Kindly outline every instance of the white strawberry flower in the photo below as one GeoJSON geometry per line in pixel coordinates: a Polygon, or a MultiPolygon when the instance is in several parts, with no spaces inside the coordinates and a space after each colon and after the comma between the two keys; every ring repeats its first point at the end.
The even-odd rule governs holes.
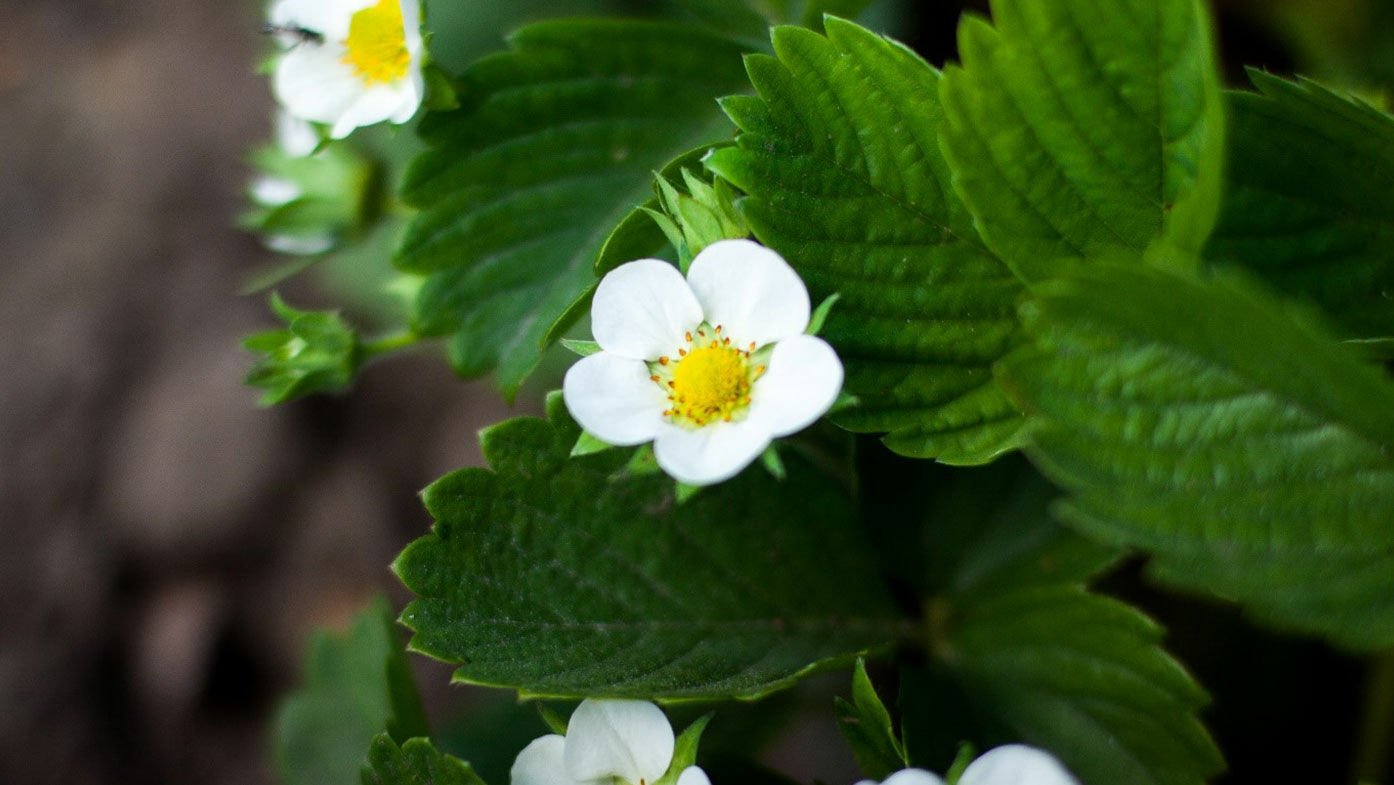
{"type": "MultiPolygon", "coordinates": [[[[655,785],[668,771],[673,761],[676,744],[674,733],[665,715],[655,704],[644,701],[588,699],[582,702],[569,719],[566,736],[554,734],[535,739],[519,754],[511,770],[511,785],[655,785]]],[[[674,785],[710,785],[707,775],[697,766],[687,766],[679,774],[674,785]]]]}
{"type": "MultiPolygon", "coordinates": [[[[1002,746],[990,750],[970,763],[958,779],[956,785],[1079,785],[1078,780],[1069,773],[1058,760],[1045,751],[1025,745],[1015,744],[1002,746]]],[[[944,780],[931,772],[919,769],[907,769],[894,773],[879,785],[944,785],[944,780]]],[[[863,780],[856,785],[877,785],[873,780],[863,780]]]]}
{"type": "Polygon", "coordinates": [[[269,23],[287,48],[276,64],[272,86],[278,101],[291,114],[304,120],[330,125],[330,137],[342,139],[358,127],[389,121],[403,124],[416,113],[424,97],[425,87],[422,72],[424,46],[420,28],[420,0],[276,0],[270,8],[269,23]]]}
{"type": "Polygon", "coordinates": [[[713,484],[732,477],[761,455],[775,438],[792,434],[815,422],[835,403],[843,382],[843,368],[834,350],[824,340],[805,334],[810,318],[810,298],[798,274],[775,251],[747,240],[721,240],[701,251],[692,261],[686,280],[672,264],[648,258],[624,264],[604,276],[594,296],[591,314],[593,335],[601,350],[576,362],[566,374],[562,391],[568,410],[589,435],[612,445],[631,446],[652,441],[658,466],[678,481],[692,485],[713,484]]]}

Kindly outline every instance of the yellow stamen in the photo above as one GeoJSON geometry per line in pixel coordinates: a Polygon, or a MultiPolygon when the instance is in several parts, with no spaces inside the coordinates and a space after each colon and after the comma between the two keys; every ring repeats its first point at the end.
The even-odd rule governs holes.
{"type": "Polygon", "coordinates": [[[410,55],[406,46],[405,30],[400,0],[379,0],[375,4],[357,12],[351,17],[348,38],[344,41],[345,51],[343,62],[352,67],[356,76],[367,85],[390,83],[406,76],[410,65],[410,55]]]}
{"type": "Polygon", "coordinates": [[[678,403],[674,408],[676,418],[700,427],[718,418],[727,421],[748,404],[752,377],[742,353],[713,341],[709,345],[697,347],[675,366],[672,380],[667,385],[674,390],[678,403]]]}

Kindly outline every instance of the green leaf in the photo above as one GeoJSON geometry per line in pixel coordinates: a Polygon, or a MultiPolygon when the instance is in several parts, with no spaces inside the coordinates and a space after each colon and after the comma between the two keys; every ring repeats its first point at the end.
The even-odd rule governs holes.
{"type": "Polygon", "coordinates": [[[1188,587],[1204,587],[1220,596],[1244,603],[1249,616],[1270,626],[1328,637],[1331,641],[1347,649],[1373,651],[1389,647],[1394,641],[1394,548],[1358,555],[1273,551],[1260,548],[1235,548],[1222,551],[1204,550],[1162,554],[1149,565],[1149,574],[1169,584],[1188,587]]]}
{"type": "Polygon", "coordinates": [[[1141,613],[1115,600],[1090,594],[1079,586],[1044,586],[961,602],[944,638],[942,656],[975,707],[1006,732],[992,743],[1015,738],[1052,751],[1087,785],[1108,785],[1125,782],[1140,785],[1201,785],[1224,767],[1219,753],[1195,714],[1207,701],[1204,691],[1160,647],[1161,629],[1141,613]]]}
{"type": "Polygon", "coordinates": [[[388,602],[380,596],[358,617],[345,635],[335,636],[320,633],[310,646],[305,684],[287,700],[276,719],[275,756],[285,785],[318,785],[353,782],[375,738],[385,730],[395,740],[424,735],[427,731],[420,703],[388,602]]]}
{"type": "Polygon", "coordinates": [[[720,31],[754,40],[764,40],[771,21],[765,14],[751,7],[751,3],[746,0],[680,0],[681,4],[702,22],[720,31]]]}
{"type": "Polygon", "coordinates": [[[1284,626],[1320,632],[1352,645],[1394,644],[1392,624],[1367,624],[1394,596],[1394,525],[1388,515],[1394,504],[1394,384],[1325,334],[1313,317],[1238,279],[1203,282],[1154,271],[1102,269],[1088,276],[1045,285],[1023,311],[1036,348],[1004,364],[1003,376],[1033,420],[1032,457],[1054,480],[1074,493],[1061,512],[1072,525],[1094,537],[1157,551],[1159,576],[1193,589],[1209,590],[1252,605],[1259,616],[1284,626]]]}
{"type": "Polygon", "coordinates": [[[858,660],[854,670],[851,702],[835,697],[838,725],[853,752],[864,775],[879,781],[909,765],[903,746],[895,733],[889,713],[872,685],[862,660],[858,660]]]}
{"type": "Polygon", "coordinates": [[[743,85],[739,45],[690,25],[635,21],[548,21],[525,27],[510,38],[511,50],[476,62],[460,78],[460,111],[428,114],[420,129],[430,148],[410,166],[403,187],[403,198],[422,210],[407,227],[396,260],[403,270],[429,275],[415,305],[415,327],[425,335],[453,335],[449,353],[457,372],[470,377],[497,368],[499,385],[510,395],[538,362],[549,327],[593,283],[592,263],[611,228],[650,195],[652,172],[681,152],[726,137],[729,127],[712,100],[743,85]]]}
{"type": "Polygon", "coordinates": [[[1308,80],[1294,82],[1253,71],[1250,76],[1260,93],[1229,93],[1230,121],[1229,159],[1224,211],[1205,255],[1217,265],[1238,264],[1257,273],[1283,293],[1315,302],[1350,336],[1369,339],[1394,334],[1394,180],[1394,117],[1367,104],[1336,93],[1308,80]]]}
{"type": "Polygon", "coordinates": [[[485,785],[484,781],[465,763],[451,756],[440,754],[427,738],[411,738],[399,747],[389,734],[382,733],[373,740],[366,767],[361,772],[362,785],[485,785]]]}
{"type": "Polygon", "coordinates": [[[802,19],[803,26],[822,31],[825,15],[847,18],[854,18],[864,9],[871,4],[871,0],[807,0],[802,19]]]}
{"type": "MultiPolygon", "coordinates": [[[[935,590],[927,606],[933,666],[966,697],[967,713],[948,729],[946,759],[965,736],[965,723],[982,749],[1017,740],[1050,750],[1088,785],[1199,785],[1223,767],[1217,750],[1195,715],[1208,699],[1187,673],[1160,647],[1161,629],[1135,609],[1085,590],[1084,582],[1116,559],[1113,551],[1087,541],[1056,524],[1047,513],[1048,485],[1018,461],[1008,461],[939,483],[921,531],[923,547],[936,555],[925,567],[935,590]]],[[[914,701],[935,701],[946,692],[916,690],[914,701]]],[[[948,705],[930,705],[928,712],[949,713],[948,705]]]]}
{"type": "Polygon", "coordinates": [[[906,630],[877,574],[846,496],[805,462],[789,461],[787,481],[777,484],[758,467],[677,505],[672,481],[663,475],[613,477],[630,457],[621,450],[567,460],[579,432],[555,394],[549,401],[550,422],[522,417],[488,429],[480,439],[491,469],[465,469],[440,479],[423,496],[436,522],[433,533],[412,543],[393,564],[397,575],[417,596],[401,617],[415,633],[410,648],[459,666],[457,681],[515,688],[531,696],[681,698],[756,697],[788,685],[807,672],[841,664],[894,641],[906,630]]]}
{"type": "Polygon", "coordinates": [[[1075,261],[1126,249],[1140,254],[1158,242],[1197,253],[1210,233],[1219,207],[1224,111],[1206,10],[1200,0],[1050,0],[995,0],[992,4],[994,26],[979,18],[965,17],[958,32],[962,65],[946,68],[942,97],[946,115],[945,152],[953,165],[955,185],[972,210],[984,240],[1027,281],[1049,278],[1075,261]]]}
{"type": "Polygon", "coordinates": [[[990,366],[1020,341],[1014,308],[1021,289],[1005,265],[983,248],[967,212],[950,188],[948,167],[939,153],[938,72],[904,47],[842,20],[828,19],[828,38],[797,28],[778,28],[773,36],[777,58],[753,55],[747,65],[759,98],[731,97],[722,104],[741,130],[737,146],[714,151],[707,166],[750,195],[740,204],[758,240],[780,252],[803,277],[815,302],[837,293],[841,296],[821,335],[837,349],[846,369],[845,389],[862,404],[833,417],[838,424],[858,432],[890,432],[884,442],[898,453],[956,463],[983,463],[1016,445],[1021,416],[994,383],[990,366]]]}

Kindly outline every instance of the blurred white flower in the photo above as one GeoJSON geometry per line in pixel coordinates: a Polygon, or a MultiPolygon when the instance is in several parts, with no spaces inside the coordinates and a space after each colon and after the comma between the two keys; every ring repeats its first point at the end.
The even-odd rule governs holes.
{"type": "Polygon", "coordinates": [[[272,88],[285,111],[300,119],[329,125],[332,138],[343,138],[359,127],[386,121],[402,123],[413,117],[422,102],[425,87],[421,71],[424,49],[421,33],[419,0],[275,0],[269,12],[271,30],[280,31],[283,43],[288,47],[276,64],[272,88]]]}
{"type": "Polygon", "coordinates": [[[320,139],[318,134],[310,123],[289,113],[282,108],[275,113],[274,124],[274,136],[277,147],[287,155],[294,158],[302,158],[310,155],[319,147],[320,139]]]}
{"type": "MultiPolygon", "coordinates": [[[[645,701],[619,700],[584,700],[571,716],[565,736],[553,734],[536,739],[519,754],[511,770],[511,785],[653,785],[670,769],[675,749],[675,737],[667,718],[657,706],[645,701]]],[[[675,785],[710,785],[706,774],[698,767],[689,766],[680,773],[675,785]]]]}
{"type": "MultiPolygon", "coordinates": [[[[1037,748],[1016,744],[1001,746],[990,750],[970,763],[957,781],[957,785],[1079,785],[1078,781],[1051,755],[1037,748]]],[[[881,785],[944,785],[944,781],[936,775],[920,769],[906,769],[889,776],[881,785]]],[[[856,785],[877,785],[872,780],[863,780],[856,785]]]]}
{"type": "Polygon", "coordinates": [[[804,334],[810,319],[809,296],[798,275],[777,252],[747,240],[723,240],[710,245],[694,258],[686,279],[669,263],[648,258],[620,266],[602,278],[592,304],[592,330],[601,351],[578,360],[567,372],[562,390],[568,409],[585,431],[605,443],[629,446],[653,441],[656,461],[670,476],[691,486],[717,483],[738,474],[776,439],[803,429],[823,415],[835,402],[843,382],[843,368],[834,350],[822,339],[804,334]]]}

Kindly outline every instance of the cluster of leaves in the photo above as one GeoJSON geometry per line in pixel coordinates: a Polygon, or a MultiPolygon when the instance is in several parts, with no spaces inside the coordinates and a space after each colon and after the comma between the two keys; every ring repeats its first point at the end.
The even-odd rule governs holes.
{"type": "MultiPolygon", "coordinates": [[[[584,309],[598,273],[638,256],[690,257],[696,237],[751,234],[794,264],[816,301],[838,296],[822,334],[839,352],[856,405],[832,417],[845,431],[877,435],[894,454],[974,469],[927,468],[888,484],[841,476],[844,442],[828,441],[789,455],[779,481],[758,469],[687,500],[631,450],[572,451],[580,432],[554,396],[545,419],[511,419],[481,435],[488,466],[442,477],[423,494],[436,526],[399,556],[393,570],[415,597],[402,615],[414,650],[457,665],[455,679],[542,698],[757,699],[814,671],[897,654],[900,731],[861,667],[838,717],[866,773],[879,778],[909,763],[944,770],[963,739],[986,745],[1021,739],[1053,751],[1087,784],[1196,785],[1224,767],[1198,716],[1206,694],[1161,647],[1161,629],[1140,612],[1089,587],[1123,553],[1143,554],[1158,582],[1239,603],[1255,620],[1362,651],[1394,646],[1394,387],[1379,364],[1393,345],[1394,117],[1316,83],[1251,73],[1256,91],[1222,89],[1208,17],[1199,0],[994,0],[991,21],[967,16],[959,27],[960,62],[939,71],[906,47],[823,11],[855,12],[863,3],[811,3],[761,42],[788,3],[692,0],[690,21],[548,21],[526,27],[458,77],[459,106],[429,113],[419,129],[428,148],[408,167],[401,194],[416,209],[395,255],[399,269],[425,279],[412,306],[413,333],[448,338],[450,362],[465,376],[492,371],[510,396],[584,309]],[[961,696],[961,712],[934,704],[946,694],[961,696]]],[[[284,308],[290,329],[254,339],[281,394],[346,385],[356,368],[343,326],[284,308]],[[307,366],[289,346],[313,348],[307,366]]],[[[370,762],[365,782],[479,782],[467,766],[383,724],[351,741],[370,762]]]]}

